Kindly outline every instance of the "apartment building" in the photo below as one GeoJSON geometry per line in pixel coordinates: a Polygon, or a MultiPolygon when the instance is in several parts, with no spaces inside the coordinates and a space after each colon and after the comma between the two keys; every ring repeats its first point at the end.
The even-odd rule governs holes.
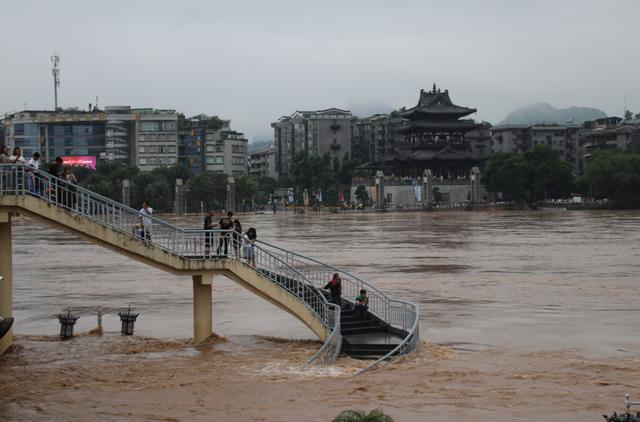
{"type": "Polygon", "coordinates": [[[249,157],[249,174],[256,177],[266,177],[277,178],[276,168],[275,164],[276,160],[275,153],[275,149],[273,145],[269,145],[261,150],[252,153],[249,157]]]}
{"type": "Polygon", "coordinates": [[[314,155],[321,155],[328,154],[341,160],[350,156],[351,146],[351,120],[353,116],[350,111],[333,108],[324,110],[310,111],[297,111],[289,116],[283,116],[271,125],[274,129],[274,143],[276,158],[276,172],[280,175],[291,176],[293,158],[297,153],[302,151],[314,155]]]}

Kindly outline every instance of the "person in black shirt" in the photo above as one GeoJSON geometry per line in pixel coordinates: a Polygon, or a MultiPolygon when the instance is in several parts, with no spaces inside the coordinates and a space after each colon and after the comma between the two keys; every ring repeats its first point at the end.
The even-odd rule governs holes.
{"type": "Polygon", "coordinates": [[[49,167],[48,173],[54,178],[51,178],[51,183],[49,189],[50,195],[53,200],[57,198],[63,200],[65,196],[58,193],[60,182],[56,178],[61,178],[64,172],[63,161],[61,157],[57,157],[53,163],[49,167]]]}
{"type": "Polygon", "coordinates": [[[243,238],[242,226],[239,220],[235,219],[233,222],[232,243],[236,257],[239,260],[241,256],[242,246],[242,236],[243,238]]]}
{"type": "MultiPolygon", "coordinates": [[[[213,230],[216,225],[213,222],[214,211],[210,210],[204,220],[204,230],[213,230]]],[[[210,249],[213,237],[213,233],[207,232],[205,235],[205,256],[208,256],[210,252],[210,249]]]]}
{"type": "Polygon", "coordinates": [[[222,246],[224,245],[224,255],[226,256],[228,253],[229,236],[230,232],[227,230],[230,230],[233,228],[233,223],[231,219],[233,214],[230,210],[226,216],[220,219],[219,224],[219,228],[223,231],[220,235],[219,242],[217,250],[217,255],[221,255],[222,246]]]}
{"type": "Polygon", "coordinates": [[[329,289],[331,297],[331,302],[341,307],[341,298],[342,284],[341,286],[342,281],[338,273],[334,273],[332,278],[322,289],[329,289]]]}

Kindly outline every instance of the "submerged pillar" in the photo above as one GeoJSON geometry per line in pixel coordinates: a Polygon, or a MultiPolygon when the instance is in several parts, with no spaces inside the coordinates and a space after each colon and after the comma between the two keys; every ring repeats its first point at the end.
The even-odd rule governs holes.
{"type": "Polygon", "coordinates": [[[203,275],[192,275],[193,285],[193,299],[194,321],[194,340],[195,344],[201,343],[211,336],[212,332],[212,290],[213,274],[207,274],[203,275]]]}
{"type": "MultiPolygon", "coordinates": [[[[0,211],[0,252],[0,274],[4,279],[0,281],[0,317],[6,318],[13,316],[12,309],[12,258],[11,217],[9,213],[0,211]]],[[[12,329],[0,340],[0,356],[6,351],[13,342],[13,334],[12,329]]]]}
{"type": "Polygon", "coordinates": [[[432,207],[433,193],[432,194],[433,182],[433,175],[430,169],[425,169],[423,173],[423,188],[424,192],[423,199],[423,205],[426,209],[432,207]]]}
{"type": "Polygon", "coordinates": [[[376,198],[375,196],[376,206],[377,210],[385,209],[386,207],[384,193],[384,173],[381,171],[377,171],[375,176],[376,198]]]}

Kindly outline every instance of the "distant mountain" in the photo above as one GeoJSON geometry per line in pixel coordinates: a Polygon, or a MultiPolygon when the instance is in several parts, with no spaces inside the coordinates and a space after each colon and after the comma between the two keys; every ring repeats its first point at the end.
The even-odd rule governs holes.
{"type": "Polygon", "coordinates": [[[600,110],[595,108],[581,107],[572,107],[564,109],[558,109],[546,103],[538,103],[527,106],[521,107],[512,112],[502,121],[497,125],[518,124],[554,124],[552,123],[563,124],[569,122],[577,124],[581,124],[586,121],[607,117],[607,114],[600,110]]]}
{"type": "Polygon", "coordinates": [[[260,151],[266,148],[268,145],[274,143],[271,141],[257,141],[259,142],[254,142],[249,144],[248,147],[248,153],[251,154],[255,152],[260,151]]]}

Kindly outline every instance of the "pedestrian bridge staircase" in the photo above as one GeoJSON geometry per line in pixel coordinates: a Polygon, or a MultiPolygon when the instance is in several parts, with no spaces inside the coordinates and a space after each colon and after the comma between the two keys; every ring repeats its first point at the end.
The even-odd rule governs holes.
{"type": "MultiPolygon", "coordinates": [[[[211,335],[211,284],[214,275],[224,275],[291,314],[308,326],[325,343],[310,361],[315,362],[333,362],[342,352],[353,357],[375,359],[369,367],[415,350],[419,343],[418,307],[411,303],[391,298],[371,285],[346,271],[262,241],[254,242],[255,264],[235,254],[235,246],[241,247],[228,231],[181,228],[155,217],[144,217],[151,221],[150,238],[142,238],[138,232],[142,216],[137,210],[45,173],[23,165],[0,165],[0,248],[11,250],[11,216],[18,213],[44,221],[123,255],[171,273],[192,276],[194,293],[194,340],[199,343],[211,335]],[[340,307],[332,303],[321,289],[336,271],[341,274],[344,298],[340,307]],[[367,289],[369,298],[369,311],[364,315],[355,315],[352,301],[361,289],[367,289]],[[215,254],[215,247],[210,251],[205,248],[205,239],[211,239],[212,247],[225,235],[230,239],[228,253],[215,254]]],[[[0,255],[0,271],[6,279],[0,286],[0,316],[11,317],[11,253],[0,255]]],[[[0,342],[0,354],[9,346],[12,337],[6,336],[0,342]]]]}

